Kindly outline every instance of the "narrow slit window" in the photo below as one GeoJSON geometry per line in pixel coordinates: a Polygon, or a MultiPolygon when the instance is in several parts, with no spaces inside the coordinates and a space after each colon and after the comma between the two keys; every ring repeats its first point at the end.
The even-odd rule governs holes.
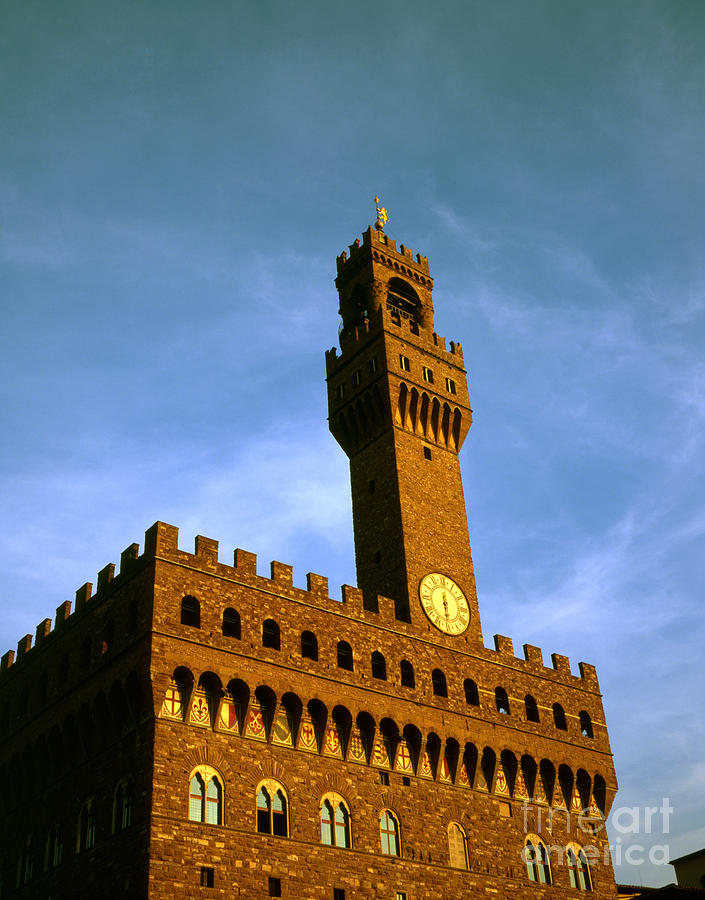
{"type": "Polygon", "coordinates": [[[278,623],[272,619],[268,619],[263,622],[262,631],[262,646],[277,650],[280,650],[280,631],[278,623]]]}
{"type": "Polygon", "coordinates": [[[434,669],[432,673],[432,684],[433,694],[436,696],[447,697],[448,695],[446,678],[441,669],[434,669]]]}
{"type": "Polygon", "coordinates": [[[383,680],[387,679],[386,661],[384,655],[378,651],[374,651],[371,656],[371,667],[372,677],[376,679],[383,680]]]}
{"type": "Polygon", "coordinates": [[[353,652],[350,644],[345,641],[340,641],[337,646],[337,664],[339,668],[345,669],[351,671],[353,670],[353,652]]]}
{"type": "Polygon", "coordinates": [[[400,664],[400,671],[401,685],[406,687],[413,688],[415,687],[415,678],[413,666],[408,660],[402,660],[400,664]]]}
{"type": "Polygon", "coordinates": [[[239,613],[233,608],[228,608],[223,611],[222,632],[224,636],[232,637],[240,639],[241,635],[241,621],[239,613]]]}
{"type": "Polygon", "coordinates": [[[564,709],[561,704],[555,703],[553,706],[554,723],[556,728],[563,731],[567,730],[567,721],[564,709]]]}
{"type": "Polygon", "coordinates": [[[497,711],[501,714],[505,715],[509,715],[510,711],[510,707],[507,692],[503,687],[497,687],[495,691],[495,699],[497,711]]]}
{"type": "Polygon", "coordinates": [[[181,624],[191,627],[200,628],[200,603],[195,597],[188,595],[183,598],[181,604],[181,624]]]}
{"type": "Polygon", "coordinates": [[[536,722],[540,721],[537,702],[532,695],[527,695],[525,698],[525,708],[527,721],[536,722]]]}
{"type": "Polygon", "coordinates": [[[466,702],[468,705],[479,706],[480,704],[478,687],[475,681],[469,678],[464,680],[464,689],[466,702]]]}
{"type": "Polygon", "coordinates": [[[585,711],[581,711],[579,715],[581,734],[583,737],[592,738],[594,737],[593,727],[590,715],[585,711]]]}
{"type": "Polygon", "coordinates": [[[314,633],[310,631],[304,631],[301,636],[301,653],[302,657],[310,659],[314,661],[318,661],[318,644],[317,639],[314,633]]]}

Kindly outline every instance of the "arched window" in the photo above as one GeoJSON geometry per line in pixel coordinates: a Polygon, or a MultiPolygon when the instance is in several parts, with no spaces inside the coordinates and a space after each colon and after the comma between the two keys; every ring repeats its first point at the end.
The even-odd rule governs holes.
{"type": "Polygon", "coordinates": [[[450,866],[454,868],[463,869],[468,869],[467,837],[464,829],[457,823],[451,822],[448,827],[449,857],[450,866]]]}
{"type": "Polygon", "coordinates": [[[181,624],[192,627],[200,628],[200,603],[195,597],[188,595],[181,600],[181,624]]]}
{"type": "Polygon", "coordinates": [[[437,696],[446,697],[448,696],[446,678],[441,669],[434,669],[432,672],[432,684],[433,694],[437,696]]]}
{"type": "Polygon", "coordinates": [[[223,613],[222,628],[222,635],[238,639],[241,639],[241,619],[238,611],[233,608],[226,608],[223,613]]]}
{"type": "Polygon", "coordinates": [[[401,852],[399,836],[399,825],[395,816],[388,810],[383,810],[380,816],[380,833],[382,853],[386,855],[400,856],[401,852]]]}
{"type": "Polygon", "coordinates": [[[417,321],[418,317],[420,302],[418,296],[412,287],[405,281],[396,277],[390,280],[388,285],[387,308],[400,317],[417,321]]]}
{"type": "Polygon", "coordinates": [[[524,857],[527,868],[527,873],[530,881],[545,884],[552,884],[550,868],[547,851],[543,842],[536,835],[529,835],[525,843],[524,852],[524,857]]]}
{"type": "Polygon", "coordinates": [[[288,831],[287,801],[285,792],[283,787],[275,781],[269,779],[259,785],[256,797],[257,831],[261,833],[287,837],[288,831]]]}
{"type": "Polygon", "coordinates": [[[497,687],[495,690],[495,699],[497,711],[502,714],[509,715],[510,711],[509,701],[507,691],[501,687],[497,687]]]}
{"type": "Polygon", "coordinates": [[[353,653],[350,644],[346,641],[339,641],[337,647],[337,666],[340,668],[353,671],[353,653]]]}
{"type": "Polygon", "coordinates": [[[386,671],[386,663],[385,658],[382,653],[378,651],[374,651],[371,656],[371,665],[372,677],[381,680],[386,680],[387,676],[386,671]]]}
{"type": "Polygon", "coordinates": [[[301,653],[302,657],[317,661],[318,659],[318,644],[317,639],[314,633],[310,631],[304,631],[301,636],[301,653]]]}
{"type": "Polygon", "coordinates": [[[81,811],[79,818],[77,840],[77,852],[94,847],[96,842],[96,826],[95,805],[92,799],[85,803],[81,811]]]}
{"type": "Polygon", "coordinates": [[[32,880],[34,872],[34,856],[33,839],[31,835],[27,837],[23,846],[18,875],[19,884],[25,884],[32,880]]]}
{"type": "Polygon", "coordinates": [[[525,700],[526,721],[538,722],[540,721],[538,707],[536,700],[532,695],[526,695],[525,700]]]}
{"type": "Polygon", "coordinates": [[[132,821],[132,784],[127,778],[118,783],[114,796],[113,819],[113,834],[129,827],[132,821]]]}
{"type": "Polygon", "coordinates": [[[263,622],[262,631],[262,646],[278,650],[280,650],[280,631],[279,626],[275,620],[271,619],[268,619],[263,622]]]}
{"type": "Polygon", "coordinates": [[[579,717],[581,733],[582,737],[593,738],[594,736],[593,728],[590,715],[584,710],[579,713],[579,717]]]}
{"type": "Polygon", "coordinates": [[[408,660],[401,660],[400,667],[401,685],[406,687],[413,688],[415,687],[415,678],[413,666],[408,660]]]}
{"type": "Polygon", "coordinates": [[[469,705],[480,706],[478,686],[475,681],[467,677],[464,682],[464,688],[466,703],[469,705]]]}
{"type": "Polygon", "coordinates": [[[567,730],[567,722],[565,712],[561,704],[555,703],[553,706],[553,714],[555,727],[560,730],[567,730]]]}
{"type": "Polygon", "coordinates": [[[571,887],[584,891],[591,891],[593,890],[591,877],[587,860],[583,850],[575,845],[569,845],[566,851],[566,860],[568,869],[569,879],[571,887]]]}
{"type": "Polygon", "coordinates": [[[57,867],[61,862],[63,854],[63,844],[60,826],[57,824],[50,829],[47,841],[46,863],[45,868],[53,867],[57,867]]]}
{"type": "Polygon", "coordinates": [[[343,799],[338,794],[330,793],[324,796],[320,807],[321,839],[323,844],[344,848],[351,848],[350,820],[350,813],[343,799]]]}
{"type": "Polygon", "coordinates": [[[62,861],[63,855],[63,842],[62,833],[60,825],[56,824],[51,829],[48,838],[47,847],[46,868],[59,866],[62,861]]]}
{"type": "Polygon", "coordinates": [[[192,772],[189,784],[189,820],[208,824],[219,825],[223,824],[223,781],[220,775],[210,766],[202,765],[192,772]]]}

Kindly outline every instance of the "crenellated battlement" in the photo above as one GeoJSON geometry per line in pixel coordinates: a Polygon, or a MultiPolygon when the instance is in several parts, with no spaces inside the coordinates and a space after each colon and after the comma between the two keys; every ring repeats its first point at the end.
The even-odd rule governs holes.
{"type": "MultiPolygon", "coordinates": [[[[329,597],[329,578],[312,572],[306,573],[306,588],[294,587],[292,565],[277,561],[271,561],[269,577],[257,574],[257,554],[238,548],[234,550],[232,566],[222,563],[218,559],[219,541],[199,535],[195,536],[193,553],[178,548],[179,529],[159,520],[145,532],[144,552],[139,555],[139,544],[132,543],[121,554],[119,572],[111,562],[98,572],[96,593],[92,594],[92,584],[87,582],[76,591],[73,613],[69,599],[57,607],[53,630],[51,619],[43,618],[33,634],[27,634],[18,641],[17,651],[9,650],[1,657],[0,677],[38,652],[55,633],[64,631],[75,620],[88,615],[146,565],[158,560],[172,563],[249,587],[258,592],[320,609],[348,619],[359,620],[379,628],[418,638],[411,626],[396,619],[393,599],[377,596],[377,609],[372,610],[364,603],[362,590],[343,584],[339,601],[329,597]]],[[[554,682],[600,693],[595,667],[580,661],[578,675],[574,675],[567,657],[553,653],[550,666],[545,665],[541,648],[523,644],[523,658],[515,656],[511,638],[495,634],[493,648],[452,645],[453,652],[499,664],[503,667],[534,674],[554,682]]]]}
{"type": "Polygon", "coordinates": [[[36,650],[55,634],[64,631],[68,626],[98,605],[107,596],[123,584],[135,571],[137,564],[146,560],[147,553],[140,557],[138,544],[133,543],[122,552],[120,559],[120,568],[116,576],[116,565],[110,562],[97,573],[95,594],[93,594],[93,584],[88,581],[76,590],[72,609],[72,600],[65,601],[56,608],[53,629],[51,618],[45,618],[36,626],[33,645],[33,635],[29,632],[18,641],[17,651],[9,650],[0,658],[0,677],[13,665],[20,662],[29,655],[33,655],[36,650]]]}
{"type": "Polygon", "coordinates": [[[402,244],[397,248],[395,240],[387,236],[383,231],[370,227],[362,234],[362,244],[358,238],[349,246],[348,251],[343,251],[336,259],[338,278],[344,281],[355,272],[360,264],[369,259],[370,255],[377,261],[387,265],[402,275],[430,288],[432,284],[427,257],[413,253],[412,249],[402,244]]]}
{"type": "Polygon", "coordinates": [[[522,668],[540,674],[547,669],[566,681],[575,678],[579,678],[595,691],[599,691],[596,669],[592,664],[582,662],[578,663],[579,675],[573,675],[569,658],[556,653],[551,654],[551,667],[545,665],[541,648],[528,644],[522,644],[523,657],[518,657],[514,655],[513,639],[502,635],[494,634],[494,649],[487,648],[490,654],[494,652],[502,661],[509,660],[520,663],[522,668]]]}

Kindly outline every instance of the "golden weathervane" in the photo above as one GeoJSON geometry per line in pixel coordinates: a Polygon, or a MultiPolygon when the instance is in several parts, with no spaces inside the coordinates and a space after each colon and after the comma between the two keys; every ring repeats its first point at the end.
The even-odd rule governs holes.
{"type": "Polygon", "coordinates": [[[379,230],[383,230],[384,226],[388,220],[388,216],[386,208],[379,206],[379,197],[376,196],[375,199],[377,219],[376,224],[376,228],[379,230]]]}

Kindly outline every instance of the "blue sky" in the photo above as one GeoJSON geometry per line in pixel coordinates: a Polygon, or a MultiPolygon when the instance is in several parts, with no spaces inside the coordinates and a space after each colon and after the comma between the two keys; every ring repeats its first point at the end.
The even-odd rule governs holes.
{"type": "MultiPolygon", "coordinates": [[[[159,518],[179,526],[185,548],[198,532],[219,540],[225,562],[236,545],[257,552],[264,573],[271,558],[293,563],[299,585],[309,570],[329,576],[333,591],[355,579],[346,459],[326,430],[323,351],[336,342],[335,257],[372,222],[377,192],[389,210],[388,234],[430,257],[438,333],[464,343],[475,422],[461,457],[484,630],[543,647],[598,666],[624,806],[658,805],[667,796],[675,808],[670,835],[625,835],[622,843],[668,843],[673,857],[705,846],[705,702],[703,698],[705,347],[705,6],[698,1],[415,2],[143,2],[8,0],[0,34],[0,273],[3,439],[0,449],[3,513],[0,523],[0,649],[10,648],[159,518]]],[[[671,868],[618,866],[622,881],[660,885],[674,879],[671,868]]]]}

